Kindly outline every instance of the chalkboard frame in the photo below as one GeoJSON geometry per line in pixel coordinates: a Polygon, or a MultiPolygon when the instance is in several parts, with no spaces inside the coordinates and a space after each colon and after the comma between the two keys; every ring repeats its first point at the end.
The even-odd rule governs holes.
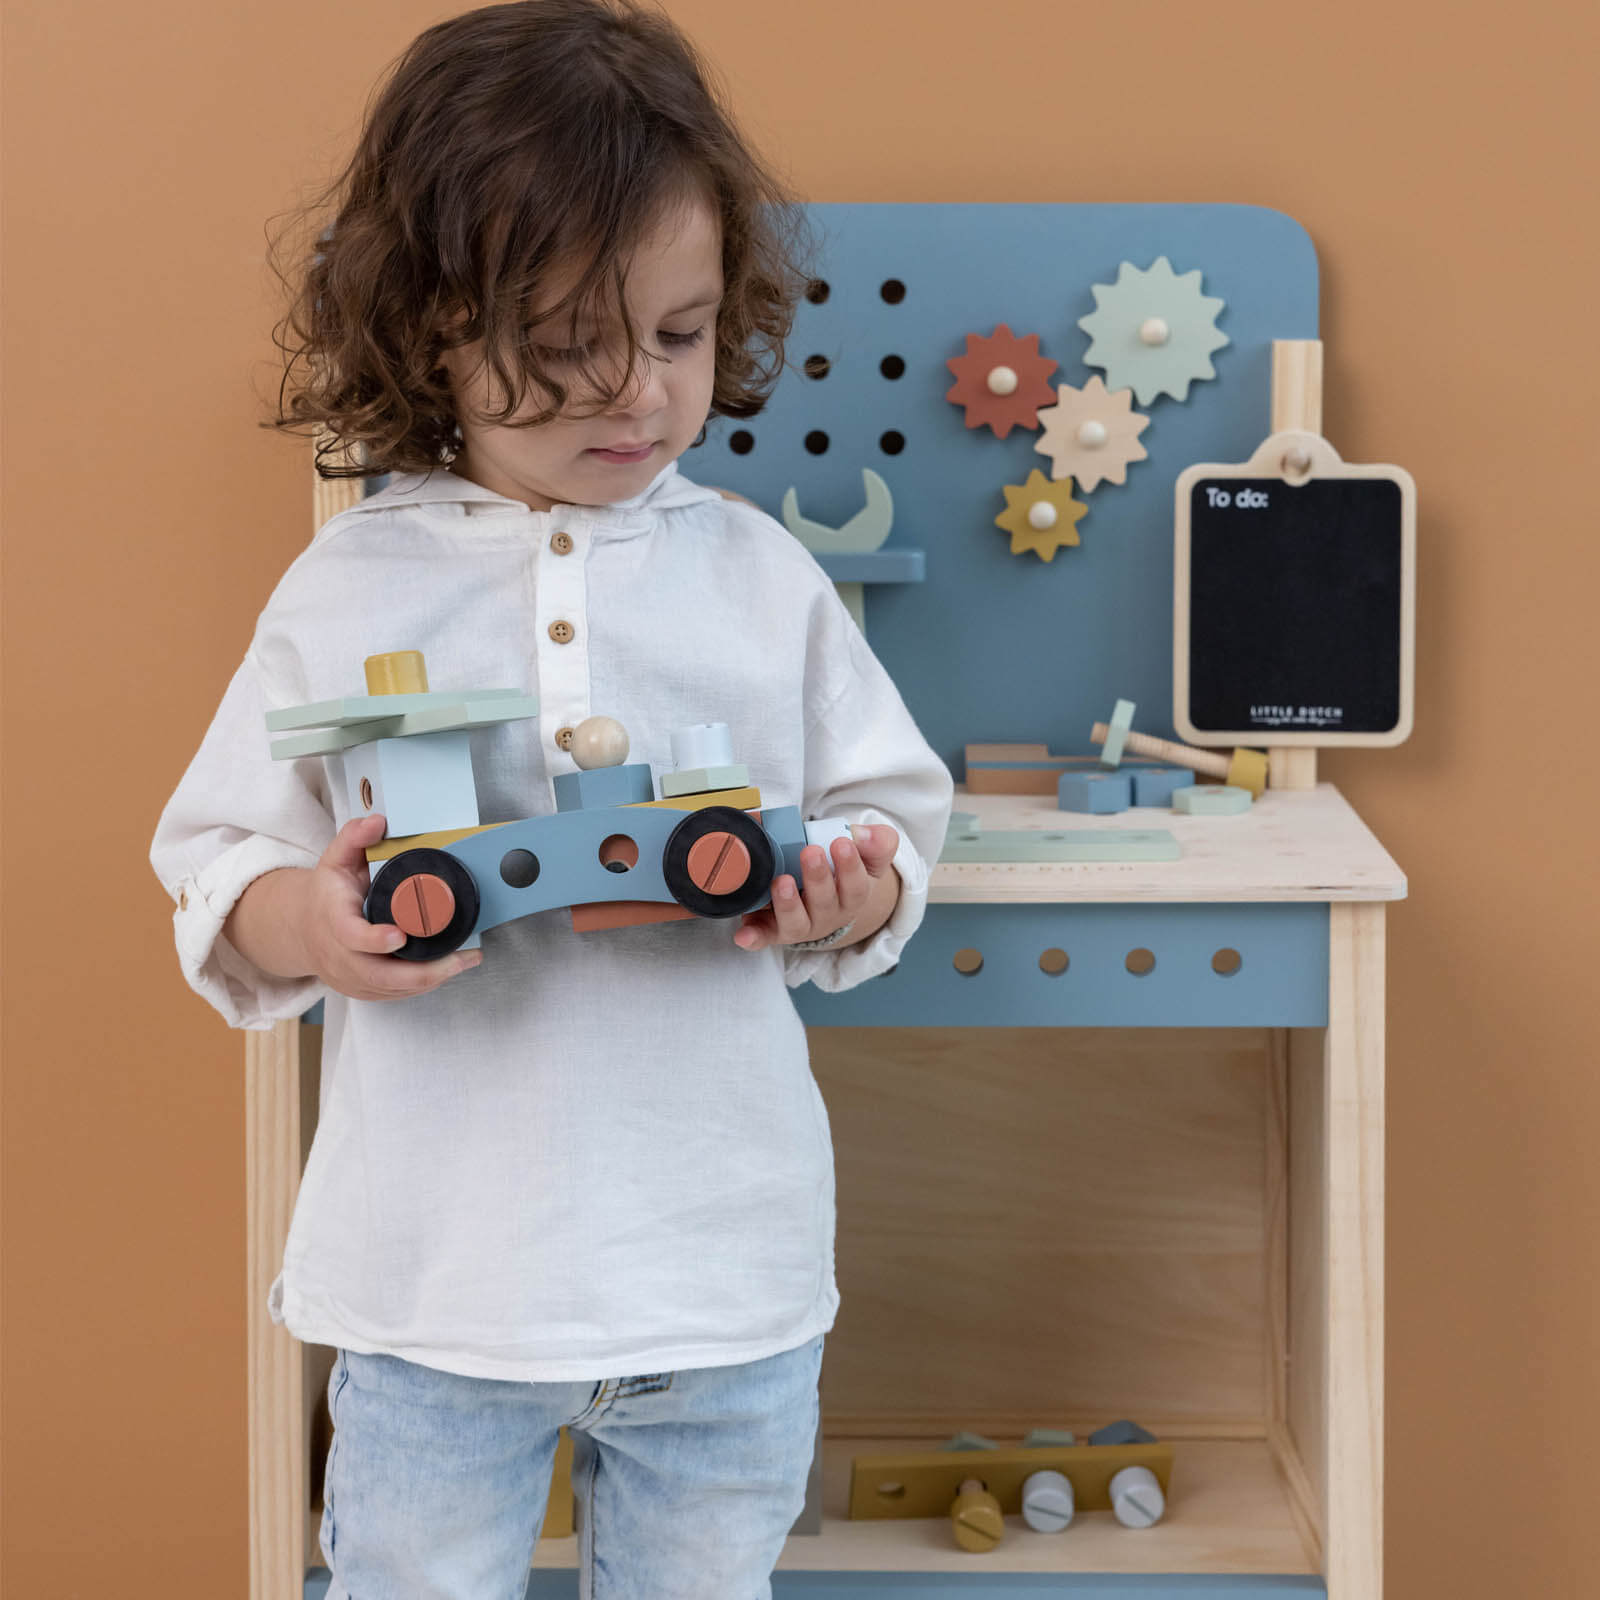
{"type": "Polygon", "coordinates": [[[1393,464],[1345,463],[1331,444],[1318,434],[1300,430],[1284,430],[1270,435],[1244,463],[1195,463],[1180,473],[1174,488],[1174,724],[1181,738],[1197,746],[1310,747],[1394,747],[1410,737],[1414,720],[1415,575],[1415,485],[1408,471],[1393,464]],[[1191,717],[1191,630],[1190,607],[1192,559],[1190,515],[1194,485],[1221,479],[1255,479],[1276,478],[1294,488],[1316,479],[1357,479],[1392,482],[1399,489],[1401,510],[1398,717],[1394,727],[1379,731],[1310,730],[1298,732],[1256,729],[1219,730],[1198,728],[1191,717]]]}

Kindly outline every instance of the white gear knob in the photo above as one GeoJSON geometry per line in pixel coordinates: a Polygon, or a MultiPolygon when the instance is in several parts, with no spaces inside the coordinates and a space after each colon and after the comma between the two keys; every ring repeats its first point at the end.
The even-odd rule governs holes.
{"type": "Polygon", "coordinates": [[[1019,382],[1018,375],[1014,369],[1005,365],[997,365],[988,372],[986,379],[986,386],[991,393],[997,396],[1009,396],[1017,390],[1019,382]]]}
{"type": "Polygon", "coordinates": [[[1043,531],[1055,526],[1060,516],[1055,505],[1048,501],[1041,500],[1033,503],[1028,509],[1028,522],[1033,529],[1043,531]]]}
{"type": "Polygon", "coordinates": [[[1168,323],[1161,317],[1153,316],[1144,320],[1139,329],[1139,337],[1146,346],[1160,346],[1166,344],[1171,335],[1168,323]]]}

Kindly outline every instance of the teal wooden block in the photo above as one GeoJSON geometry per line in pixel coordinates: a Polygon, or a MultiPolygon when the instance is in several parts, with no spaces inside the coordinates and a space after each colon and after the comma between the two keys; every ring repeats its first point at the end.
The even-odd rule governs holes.
{"type": "Polygon", "coordinates": [[[1132,803],[1132,787],[1130,778],[1123,773],[1068,772],[1062,774],[1057,787],[1059,808],[1065,811],[1090,814],[1112,814],[1129,808],[1132,803]]]}
{"type": "Polygon", "coordinates": [[[459,730],[405,738],[384,738],[346,750],[342,761],[351,816],[359,817],[375,811],[384,814],[389,837],[477,826],[480,820],[468,733],[459,730]]]}
{"type": "Polygon", "coordinates": [[[1173,795],[1178,789],[1194,786],[1194,773],[1188,769],[1177,767],[1155,767],[1148,769],[1135,769],[1129,772],[1133,783],[1133,805],[1138,806],[1170,807],[1173,795]]]}
{"type": "Polygon", "coordinates": [[[553,779],[557,808],[561,812],[635,804],[655,800],[652,772],[649,763],[631,763],[617,766],[597,768],[558,775],[553,779]]]}
{"type": "Polygon", "coordinates": [[[670,771],[662,774],[660,784],[662,798],[672,798],[718,790],[749,787],[750,783],[748,768],[743,763],[716,767],[670,771]]]}
{"type": "Polygon", "coordinates": [[[1166,830],[1150,829],[1131,830],[1078,828],[1059,830],[1013,830],[966,834],[950,830],[938,860],[951,864],[1137,861],[1171,861],[1180,859],[1182,852],[1175,836],[1166,830]]]}
{"type": "Polygon", "coordinates": [[[1172,808],[1181,813],[1198,816],[1219,816],[1240,814],[1250,811],[1253,798],[1247,789],[1226,785],[1193,785],[1177,789],[1172,795],[1172,808]]]}

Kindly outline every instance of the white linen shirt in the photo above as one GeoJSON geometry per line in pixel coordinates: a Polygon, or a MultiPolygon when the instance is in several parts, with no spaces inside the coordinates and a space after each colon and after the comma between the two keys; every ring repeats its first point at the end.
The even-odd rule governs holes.
{"type": "Polygon", "coordinates": [[[919,921],[951,806],[952,782],[812,556],[764,512],[693,485],[671,466],[632,501],[539,512],[445,471],[407,476],[327,523],[279,582],[199,751],[161,817],[150,860],[175,902],[176,943],[185,977],[236,1028],[266,1028],[326,1000],[320,1116],[269,1309],[299,1338],[495,1379],[570,1381],[745,1362],[797,1346],[831,1326],[838,1301],[833,1272],[834,1186],[828,1122],[787,985],[843,990],[891,968],[919,921]],[[349,812],[333,758],[270,760],[266,710],[364,692],[364,657],[421,648],[432,689],[511,687],[538,695],[540,715],[470,734],[483,823],[552,813],[555,775],[578,770],[554,736],[594,713],[618,717],[630,735],[629,759],[670,770],[670,732],[693,722],[724,722],[766,805],[797,804],[803,817],[889,823],[899,830],[900,903],[875,936],[837,951],[736,948],[737,919],[689,920],[576,934],[565,911],[539,913],[485,932],[482,964],[427,995],[390,1002],[354,1002],[311,979],[268,976],[221,937],[224,920],[250,881],[278,867],[313,867],[349,812]]]}

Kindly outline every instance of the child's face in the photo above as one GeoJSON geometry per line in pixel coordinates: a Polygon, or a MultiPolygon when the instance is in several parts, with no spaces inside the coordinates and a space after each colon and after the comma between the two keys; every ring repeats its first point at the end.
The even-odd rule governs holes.
{"type": "MultiPolygon", "coordinates": [[[[497,492],[544,511],[556,504],[606,504],[638,494],[694,441],[709,414],[714,378],[716,313],[723,291],[720,226],[709,205],[697,199],[676,209],[644,239],[627,267],[626,301],[641,343],[631,380],[615,402],[597,412],[578,379],[578,363],[566,347],[566,326],[555,321],[533,331],[535,339],[549,338],[540,354],[546,367],[570,385],[569,409],[590,414],[560,416],[544,424],[522,428],[481,420],[497,391],[483,362],[480,342],[444,352],[464,441],[451,470],[497,492]]],[[[579,326],[586,355],[603,373],[619,372],[627,356],[624,329],[579,326]]],[[[514,416],[536,415],[541,406],[531,394],[514,416]]],[[[552,285],[552,304],[563,285],[552,285]]]]}

